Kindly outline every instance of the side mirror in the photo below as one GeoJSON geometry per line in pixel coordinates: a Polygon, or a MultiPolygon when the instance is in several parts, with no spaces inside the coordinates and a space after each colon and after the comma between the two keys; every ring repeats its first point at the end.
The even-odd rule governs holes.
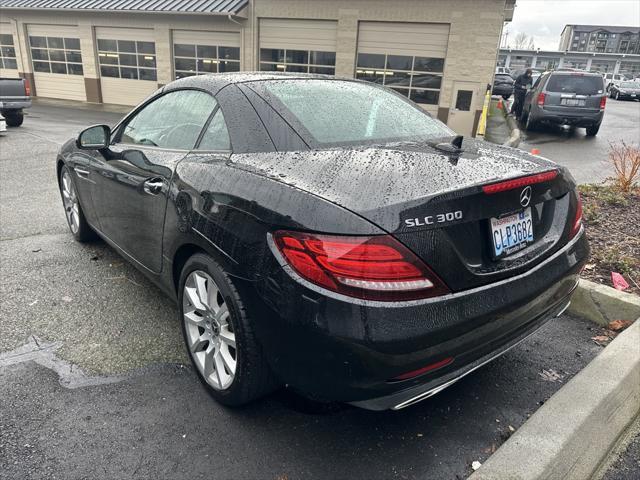
{"type": "Polygon", "coordinates": [[[110,127],[106,125],[94,125],[82,131],[78,136],[76,142],[78,148],[83,149],[89,149],[94,150],[107,148],[110,142],[111,132],[110,127]]]}

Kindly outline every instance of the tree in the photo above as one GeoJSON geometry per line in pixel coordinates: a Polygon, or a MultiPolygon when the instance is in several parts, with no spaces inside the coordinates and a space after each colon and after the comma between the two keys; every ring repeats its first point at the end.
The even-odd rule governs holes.
{"type": "Polygon", "coordinates": [[[531,37],[523,32],[521,32],[516,35],[514,42],[515,42],[515,49],[526,49],[531,50],[535,49],[534,40],[532,36],[531,37]]]}

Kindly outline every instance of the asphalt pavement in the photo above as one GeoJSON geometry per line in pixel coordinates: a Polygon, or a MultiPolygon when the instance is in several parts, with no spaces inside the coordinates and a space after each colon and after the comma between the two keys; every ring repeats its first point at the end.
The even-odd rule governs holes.
{"type": "Polygon", "coordinates": [[[602,349],[590,339],[599,333],[594,325],[566,316],[550,321],[543,329],[499,359],[436,396],[403,411],[375,413],[344,406],[319,414],[309,413],[296,395],[283,390],[242,409],[231,410],[215,404],[201,387],[186,360],[175,307],[139,273],[102,242],[80,245],[68,233],[55,179],[55,153],[62,143],[86,125],[117,122],[122,110],[105,107],[76,107],[64,102],[39,102],[30,110],[23,127],[10,129],[0,145],[0,478],[18,479],[41,478],[221,478],[295,479],[300,478],[420,478],[459,479],[470,475],[472,461],[483,461],[545,401],[602,349]]]}

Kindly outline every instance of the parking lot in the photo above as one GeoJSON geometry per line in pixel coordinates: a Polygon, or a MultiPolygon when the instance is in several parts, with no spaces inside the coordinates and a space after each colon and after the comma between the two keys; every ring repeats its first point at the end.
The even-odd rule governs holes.
{"type": "MultiPolygon", "coordinates": [[[[305,411],[303,402],[292,392],[282,391],[240,410],[226,409],[213,402],[199,384],[186,359],[174,306],[147,280],[101,241],[81,246],[68,233],[55,179],[55,154],[60,145],[86,124],[115,123],[122,114],[104,106],[101,110],[58,102],[37,102],[22,126],[0,139],[0,242],[1,246],[0,397],[0,470],[9,478],[276,478],[465,478],[471,471],[471,461],[483,461],[536,409],[602,349],[590,340],[596,334],[592,325],[566,315],[549,323],[538,333],[496,361],[438,395],[404,411],[375,413],[344,406],[319,414],[305,411]]],[[[596,139],[585,138],[582,129],[575,133],[541,131],[527,136],[527,144],[541,149],[542,154],[569,166],[580,181],[601,180],[607,141],[619,138],[635,139],[640,123],[640,103],[610,101],[601,132],[596,139]]]]}
{"type": "Polygon", "coordinates": [[[598,183],[613,175],[613,170],[607,159],[610,143],[622,140],[629,142],[637,142],[640,129],[640,102],[610,99],[608,98],[602,125],[597,136],[593,137],[587,137],[584,128],[565,128],[557,126],[542,126],[531,132],[524,132],[523,141],[520,145],[521,149],[530,150],[534,148],[539,149],[541,155],[569,167],[576,180],[580,183],[598,183]]]}

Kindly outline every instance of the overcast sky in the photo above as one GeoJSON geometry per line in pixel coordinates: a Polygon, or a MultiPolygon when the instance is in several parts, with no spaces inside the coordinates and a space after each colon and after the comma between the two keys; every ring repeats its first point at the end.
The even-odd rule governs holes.
{"type": "Polygon", "coordinates": [[[517,0],[513,21],[507,24],[504,31],[508,31],[508,41],[512,46],[516,35],[520,32],[524,32],[534,37],[535,48],[557,50],[559,43],[560,35],[565,24],[585,24],[627,26],[640,26],[640,0],[517,0]]]}

